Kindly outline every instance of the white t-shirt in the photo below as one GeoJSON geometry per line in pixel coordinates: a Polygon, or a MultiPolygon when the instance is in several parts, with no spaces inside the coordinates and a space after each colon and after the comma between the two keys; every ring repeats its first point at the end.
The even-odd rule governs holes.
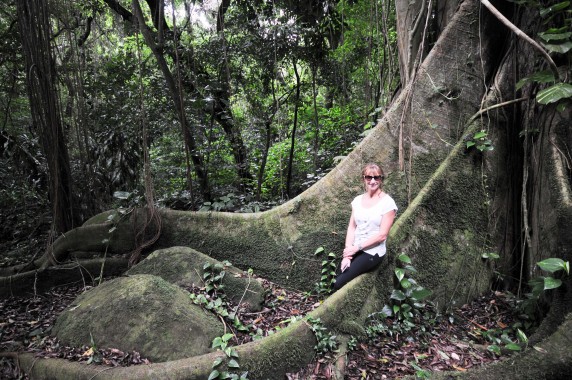
{"type": "MultiPolygon", "coordinates": [[[[356,227],[353,246],[358,245],[364,242],[370,237],[379,232],[382,219],[385,214],[393,210],[397,211],[397,207],[395,201],[387,194],[382,197],[374,206],[367,208],[362,205],[363,194],[356,197],[351,203],[356,227]]],[[[383,256],[386,252],[386,242],[384,241],[376,246],[368,248],[365,252],[371,255],[383,256]]]]}

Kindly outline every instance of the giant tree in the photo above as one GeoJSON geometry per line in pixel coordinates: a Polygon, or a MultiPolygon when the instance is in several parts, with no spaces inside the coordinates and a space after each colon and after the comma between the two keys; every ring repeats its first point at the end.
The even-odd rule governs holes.
{"type": "MultiPolygon", "coordinates": [[[[519,273],[535,273],[535,262],[551,256],[570,261],[572,244],[568,230],[572,217],[569,147],[572,143],[569,126],[570,110],[552,103],[569,102],[569,85],[551,73],[554,86],[534,85],[534,81],[548,77],[544,74],[532,76],[533,64],[553,66],[554,60],[531,60],[538,52],[538,46],[514,38],[513,33],[477,1],[464,1],[378,125],[333,171],[301,195],[270,211],[255,214],[195,213],[162,210],[163,231],[153,248],[184,245],[252,270],[282,285],[303,290],[311,288],[320,275],[320,265],[312,256],[318,244],[337,252],[343,247],[343,233],[347,224],[349,202],[359,190],[359,167],[369,161],[383,162],[387,172],[386,189],[394,196],[401,210],[390,236],[389,257],[405,251],[419,269],[419,281],[433,291],[433,299],[441,309],[487,290],[496,279],[495,268],[510,275],[515,253],[519,273]],[[483,258],[483,252],[498,251],[504,264],[497,268],[483,258]],[[515,97],[515,78],[526,77],[523,96],[515,97]],[[512,208],[521,209],[523,228],[515,229],[512,208]],[[517,157],[523,164],[518,171],[507,165],[517,157]],[[545,127],[537,131],[531,127],[538,125],[545,127]],[[513,176],[522,174],[520,182],[513,176]]],[[[561,287],[544,299],[551,308],[537,333],[530,339],[535,345],[497,365],[453,375],[470,378],[567,378],[572,367],[572,353],[569,349],[571,315],[570,276],[563,276],[561,287]]],[[[370,312],[379,310],[391,292],[393,261],[356,279],[329,298],[311,314],[342,337],[365,334],[364,322],[370,312]]],[[[307,321],[300,321],[271,336],[238,348],[241,368],[249,369],[252,378],[276,378],[311,361],[315,339],[307,321]]],[[[53,377],[65,373],[74,378],[207,378],[217,352],[186,359],[129,368],[98,369],[51,359],[37,359],[29,354],[20,355],[24,369],[39,377],[53,377]]],[[[55,257],[61,262],[77,250],[122,254],[133,247],[132,232],[138,210],[115,222],[112,211],[96,217],[57,240],[53,245],[55,257]]],[[[34,286],[36,275],[49,270],[52,258],[48,255],[35,263],[41,271],[3,279],[3,292],[8,292],[10,286],[34,286]]],[[[536,35],[538,9],[526,7],[504,13],[531,35],[536,35]]],[[[571,35],[549,28],[545,41],[563,41],[563,51],[571,35]]],[[[560,70],[569,70],[566,60],[559,60],[560,70]]],[[[545,8],[542,14],[556,12],[557,8],[545,8]]],[[[551,21],[558,23],[563,20],[558,13],[551,21]]]]}

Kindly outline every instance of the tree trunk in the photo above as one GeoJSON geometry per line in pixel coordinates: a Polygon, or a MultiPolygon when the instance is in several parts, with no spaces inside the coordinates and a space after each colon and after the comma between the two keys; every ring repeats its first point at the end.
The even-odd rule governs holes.
{"type": "Polygon", "coordinates": [[[145,22],[138,0],[132,2],[136,18],[138,22],[139,28],[147,44],[152,51],[157,61],[162,72],[170,92],[174,107],[176,111],[181,127],[184,138],[186,150],[193,162],[196,174],[198,178],[202,193],[205,199],[210,199],[210,191],[208,183],[208,177],[204,167],[204,159],[197,153],[197,145],[191,131],[185,111],[181,87],[177,83],[162,53],[156,44],[145,22]]]}
{"type": "Polygon", "coordinates": [[[296,79],[296,94],[294,104],[294,114],[293,125],[291,135],[291,143],[288,162],[286,189],[286,193],[288,196],[288,198],[292,198],[292,188],[291,190],[292,182],[292,175],[294,162],[295,146],[295,138],[297,129],[298,119],[298,114],[300,98],[300,87],[301,85],[296,60],[293,61],[293,67],[296,79]]]}
{"type": "Polygon", "coordinates": [[[220,64],[219,75],[220,91],[215,91],[215,107],[214,112],[216,120],[223,129],[229,140],[234,160],[237,167],[238,174],[241,181],[239,186],[243,191],[247,189],[249,183],[253,178],[251,174],[248,162],[247,151],[239,129],[234,122],[234,120],[230,106],[230,69],[228,61],[228,50],[226,44],[226,39],[224,25],[225,14],[229,7],[231,2],[230,0],[223,0],[220,5],[217,14],[217,31],[222,41],[223,57],[224,65],[220,64]]]}
{"type": "Polygon", "coordinates": [[[48,6],[47,2],[39,0],[16,1],[22,44],[26,61],[26,76],[32,117],[35,128],[39,131],[41,145],[48,161],[49,177],[49,193],[53,216],[53,224],[56,234],[66,232],[75,226],[76,213],[74,207],[71,172],[56,86],[56,73],[50,45],[50,26],[48,18],[48,6]]]}

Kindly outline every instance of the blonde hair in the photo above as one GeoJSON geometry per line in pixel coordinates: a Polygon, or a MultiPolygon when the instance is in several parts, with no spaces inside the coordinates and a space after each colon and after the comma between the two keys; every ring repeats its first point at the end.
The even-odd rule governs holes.
{"type": "Polygon", "coordinates": [[[374,171],[380,174],[381,176],[382,182],[385,178],[385,177],[383,169],[378,165],[374,163],[367,163],[362,170],[362,179],[368,172],[373,171],[374,171]]]}

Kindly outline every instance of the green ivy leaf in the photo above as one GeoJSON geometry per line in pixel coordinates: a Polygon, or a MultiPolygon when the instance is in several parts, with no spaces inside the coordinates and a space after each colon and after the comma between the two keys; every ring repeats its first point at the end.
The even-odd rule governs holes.
{"type": "Polygon", "coordinates": [[[540,9],[540,13],[541,17],[544,17],[552,13],[560,11],[565,9],[570,5],[570,1],[565,1],[553,5],[547,8],[540,9]]]}
{"type": "Polygon", "coordinates": [[[396,268],[394,272],[397,278],[399,282],[400,281],[404,278],[405,272],[406,271],[402,268],[396,268]]]}
{"type": "Polygon", "coordinates": [[[417,271],[414,267],[410,265],[407,265],[403,268],[406,270],[412,273],[417,273],[417,271]]]}
{"type": "Polygon", "coordinates": [[[482,258],[487,259],[499,259],[500,257],[497,253],[491,252],[487,252],[489,253],[484,253],[482,254],[482,258]]]}
{"type": "Polygon", "coordinates": [[[389,305],[385,305],[381,311],[381,313],[387,316],[387,317],[391,317],[393,314],[393,312],[390,306],[389,305]]]}
{"type": "Polygon", "coordinates": [[[314,254],[315,255],[317,255],[323,252],[324,250],[324,248],[322,247],[318,247],[320,248],[317,248],[314,254]]]}
{"type": "Polygon", "coordinates": [[[405,289],[409,289],[412,286],[408,279],[404,279],[400,281],[401,286],[405,289]]]}
{"type": "Polygon", "coordinates": [[[544,71],[537,72],[528,77],[521,79],[516,85],[516,89],[518,90],[526,84],[531,82],[542,83],[551,83],[555,81],[554,75],[552,71],[548,70],[542,70],[544,71]]]}
{"type": "Polygon", "coordinates": [[[419,289],[417,289],[412,292],[412,298],[416,300],[417,301],[421,301],[429,297],[432,293],[430,290],[423,288],[419,289]]]}
{"type": "Polygon", "coordinates": [[[559,258],[548,258],[537,263],[538,266],[543,270],[548,272],[553,273],[560,270],[565,270],[568,274],[567,266],[567,262],[559,258]]]}
{"type": "Polygon", "coordinates": [[[540,104],[548,104],[556,102],[562,99],[568,98],[572,98],[572,85],[565,83],[558,83],[554,85],[541,91],[537,94],[536,99],[540,104]]]}
{"type": "Polygon", "coordinates": [[[221,346],[222,342],[222,339],[220,337],[216,337],[215,339],[214,337],[212,344],[212,348],[216,348],[221,346]]]}
{"type": "Polygon", "coordinates": [[[403,253],[398,256],[398,260],[399,260],[404,263],[409,264],[411,264],[412,261],[411,261],[410,257],[403,253]]]}
{"type": "Polygon", "coordinates": [[[545,277],[544,280],[544,290],[554,289],[560,287],[562,283],[563,282],[559,279],[555,279],[551,277],[545,277]]]}
{"type": "Polygon", "coordinates": [[[506,348],[513,351],[520,351],[521,349],[521,348],[518,344],[514,343],[510,343],[505,346],[505,348],[506,348]]]}
{"type": "Polygon", "coordinates": [[[223,357],[219,357],[217,358],[213,361],[212,368],[214,368],[221,364],[223,360],[223,357]]]}
{"type": "Polygon", "coordinates": [[[544,33],[539,33],[538,36],[547,42],[557,40],[565,40],[571,37],[572,36],[572,32],[557,33],[553,32],[542,32],[544,33]]]}
{"type": "Polygon", "coordinates": [[[238,363],[235,359],[231,359],[230,361],[229,359],[228,366],[230,368],[240,368],[240,365],[238,363]]]}
{"type": "Polygon", "coordinates": [[[490,345],[486,348],[490,351],[498,355],[501,355],[501,351],[499,346],[495,345],[490,345]]]}
{"type": "Polygon", "coordinates": [[[557,44],[546,44],[542,43],[543,47],[544,47],[551,52],[559,53],[564,54],[566,53],[572,49],[572,41],[567,41],[557,44]]]}
{"type": "Polygon", "coordinates": [[[519,341],[523,343],[527,343],[528,342],[528,338],[524,332],[522,330],[518,329],[517,330],[517,334],[519,341]]]}
{"type": "Polygon", "coordinates": [[[394,289],[392,293],[390,298],[393,299],[400,301],[402,301],[406,299],[406,295],[401,291],[396,289],[394,289]]]}
{"type": "Polygon", "coordinates": [[[208,380],[213,380],[218,378],[220,374],[218,370],[213,370],[210,374],[208,378],[208,380]]]}

